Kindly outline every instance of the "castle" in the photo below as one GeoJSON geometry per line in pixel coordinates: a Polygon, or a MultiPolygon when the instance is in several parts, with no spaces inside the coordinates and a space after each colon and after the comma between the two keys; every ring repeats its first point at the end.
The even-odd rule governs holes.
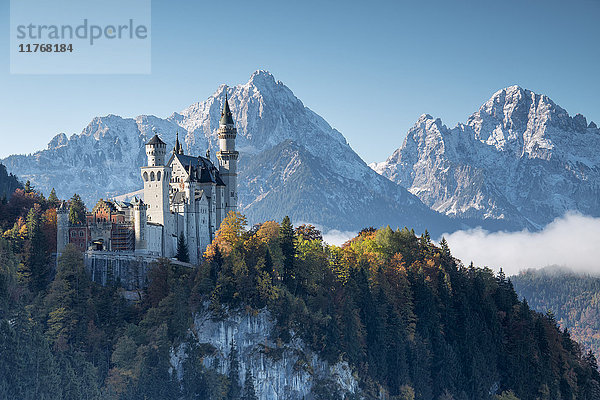
{"type": "Polygon", "coordinates": [[[218,128],[219,150],[216,155],[218,160],[218,168],[211,162],[209,150],[205,157],[185,155],[177,135],[176,144],[167,162],[167,145],[155,134],[145,146],[148,165],[141,167],[144,201],[136,198],[131,202],[123,202],[112,200],[100,200],[86,216],[86,222],[82,224],[70,224],[66,204],[57,209],[57,253],[61,253],[68,243],[72,243],[89,256],[110,253],[149,257],[176,257],[178,238],[182,235],[187,245],[190,263],[198,264],[205,249],[211,242],[222,221],[229,212],[237,210],[237,162],[239,153],[234,149],[237,133],[226,95],[218,128]]]}

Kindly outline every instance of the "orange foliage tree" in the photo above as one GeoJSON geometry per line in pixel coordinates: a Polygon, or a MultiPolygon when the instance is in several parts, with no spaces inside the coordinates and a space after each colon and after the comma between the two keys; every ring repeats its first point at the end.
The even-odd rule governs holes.
{"type": "Polygon", "coordinates": [[[234,246],[236,244],[242,240],[245,232],[245,228],[247,221],[246,217],[239,212],[230,211],[226,217],[222,222],[219,229],[216,233],[215,238],[211,244],[207,248],[205,252],[205,258],[211,258],[215,255],[215,250],[218,246],[220,252],[225,255],[229,254],[234,246]]]}

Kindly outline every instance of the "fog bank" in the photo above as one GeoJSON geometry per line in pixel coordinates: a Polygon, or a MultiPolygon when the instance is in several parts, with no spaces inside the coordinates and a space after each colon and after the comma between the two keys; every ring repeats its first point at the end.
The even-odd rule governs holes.
{"type": "Polygon", "coordinates": [[[588,217],[573,213],[557,219],[538,232],[521,231],[517,232],[490,232],[480,229],[473,229],[444,235],[449,244],[452,255],[460,259],[466,265],[472,261],[477,266],[487,266],[497,271],[502,267],[507,275],[518,273],[521,269],[532,268],[538,268],[555,265],[567,267],[579,272],[585,272],[593,274],[600,274],[600,218],[588,217]]]}

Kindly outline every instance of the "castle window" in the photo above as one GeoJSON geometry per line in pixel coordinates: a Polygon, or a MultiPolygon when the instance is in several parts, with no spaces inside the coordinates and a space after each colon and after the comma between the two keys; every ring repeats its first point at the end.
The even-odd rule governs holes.
{"type": "Polygon", "coordinates": [[[155,181],[155,175],[153,170],[150,174],[150,179],[151,181],[155,181]]]}
{"type": "Polygon", "coordinates": [[[157,180],[160,181],[161,179],[161,174],[160,170],[157,174],[157,180]]]}
{"type": "Polygon", "coordinates": [[[82,237],[83,237],[84,232],[82,231],[80,231],[79,236],[82,237]]]}
{"type": "Polygon", "coordinates": [[[143,177],[145,181],[148,181],[148,176],[147,172],[144,172],[143,177]]]}

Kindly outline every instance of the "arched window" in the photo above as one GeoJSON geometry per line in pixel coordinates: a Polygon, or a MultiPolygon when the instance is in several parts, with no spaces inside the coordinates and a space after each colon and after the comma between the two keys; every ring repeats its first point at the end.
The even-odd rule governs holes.
{"type": "Polygon", "coordinates": [[[84,233],[83,231],[80,231],[79,236],[82,237],[83,237],[84,233]]]}
{"type": "Polygon", "coordinates": [[[155,181],[155,175],[153,170],[150,174],[150,179],[151,181],[155,181]]]}
{"type": "Polygon", "coordinates": [[[71,234],[72,237],[75,237],[76,236],[76,232],[72,231],[71,234]]]}
{"type": "Polygon", "coordinates": [[[157,176],[157,180],[160,181],[161,179],[161,173],[162,172],[158,171],[157,176]]]}
{"type": "Polygon", "coordinates": [[[145,181],[148,181],[148,173],[146,172],[144,172],[143,177],[145,181]]]}

